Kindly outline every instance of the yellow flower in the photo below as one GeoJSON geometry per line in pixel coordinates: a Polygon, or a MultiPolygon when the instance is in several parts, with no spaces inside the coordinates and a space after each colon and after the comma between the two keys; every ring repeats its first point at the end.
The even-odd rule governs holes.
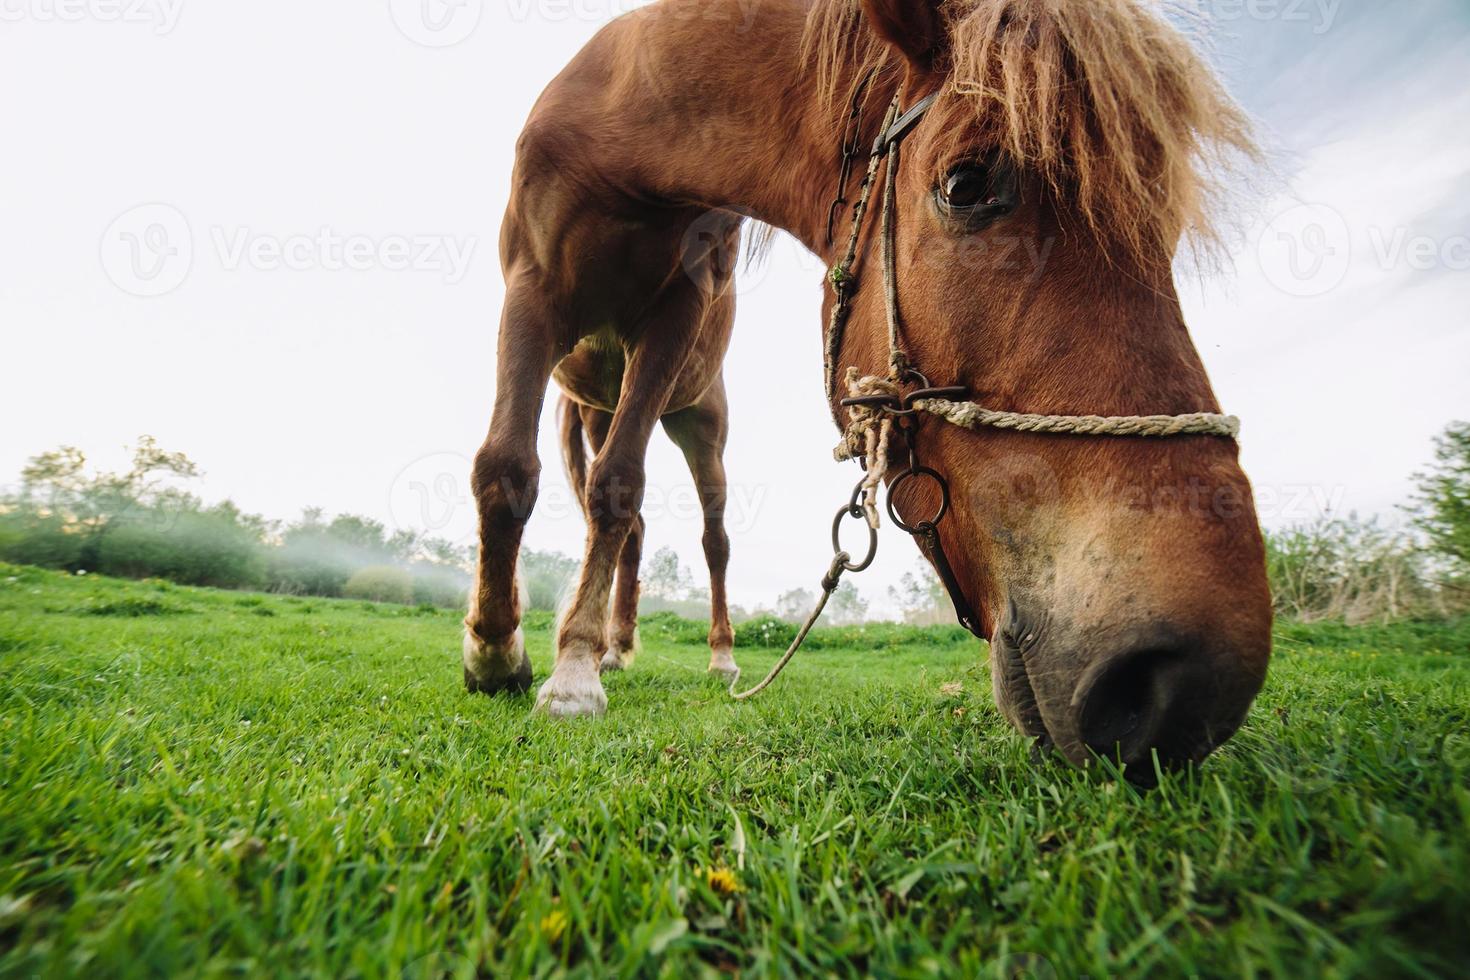
{"type": "Polygon", "coordinates": [[[555,909],[541,920],[540,925],[541,932],[548,942],[555,943],[559,941],[565,933],[569,923],[567,915],[559,909],[555,909]]]}
{"type": "Polygon", "coordinates": [[[704,869],[702,873],[709,887],[718,894],[727,895],[734,895],[742,890],[740,883],[735,873],[727,867],[704,869]]]}

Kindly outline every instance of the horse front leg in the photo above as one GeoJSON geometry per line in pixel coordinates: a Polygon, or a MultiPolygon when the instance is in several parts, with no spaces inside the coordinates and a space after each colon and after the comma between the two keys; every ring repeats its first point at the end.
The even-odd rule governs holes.
{"type": "Polygon", "coordinates": [[[586,494],[589,534],[577,588],[558,630],[556,667],[540,691],[537,707],[555,717],[598,716],[606,711],[606,696],[600,680],[600,668],[608,647],[609,596],[629,535],[639,518],[645,487],[645,454],[652,433],[689,354],[691,340],[699,322],[703,297],[692,282],[672,285],[650,313],[638,344],[630,352],[616,411],[606,441],[589,471],[586,494]]]}
{"type": "Polygon", "coordinates": [[[646,526],[641,514],[635,516],[620,553],[613,591],[611,613],[608,624],[609,640],[607,651],[601,662],[602,672],[617,672],[631,667],[639,649],[638,625],[638,609],[641,591],[640,576],[642,549],[646,526]]]}
{"type": "Polygon", "coordinates": [[[734,634],[729,615],[726,582],[729,554],[729,541],[724,519],[728,496],[728,487],[723,455],[728,433],[728,405],[722,379],[712,387],[698,405],[665,418],[665,429],[684,454],[694,479],[701,503],[705,524],[702,542],[710,575],[711,623],[709,642],[711,649],[710,673],[729,681],[738,678],[740,671],[733,656],[734,634]]]}
{"type": "MultiPolygon", "coordinates": [[[[622,671],[631,666],[638,650],[637,619],[640,594],[640,570],[645,524],[641,515],[635,517],[621,551],[614,581],[610,618],[607,626],[609,638],[608,648],[600,663],[602,673],[622,671]]],[[[585,515],[589,514],[586,497],[587,473],[585,461],[578,465],[571,452],[584,437],[594,457],[601,453],[607,441],[613,416],[596,408],[572,405],[563,420],[570,423],[574,411],[576,426],[565,426],[564,440],[568,445],[569,472],[577,488],[579,502],[585,515]]]]}
{"type": "Polygon", "coordinates": [[[554,333],[543,312],[547,307],[539,291],[513,282],[506,299],[499,343],[496,398],[489,432],[473,463],[472,486],[479,517],[479,553],[463,644],[464,682],[471,692],[489,694],[527,692],[532,684],[532,671],[520,626],[522,614],[516,568],[523,530],[530,517],[539,488],[540,463],[537,451],[537,433],[543,400],[555,358],[554,333]]]}

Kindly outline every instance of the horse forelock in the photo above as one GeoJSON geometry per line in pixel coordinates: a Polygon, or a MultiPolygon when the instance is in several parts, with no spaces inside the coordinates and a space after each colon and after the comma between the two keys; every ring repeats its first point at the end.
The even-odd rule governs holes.
{"type": "MultiPolygon", "coordinates": [[[[939,107],[950,119],[972,123],[945,127],[955,143],[1001,150],[1019,165],[1039,174],[1096,235],[1144,260],[1170,254],[1182,237],[1204,255],[1219,243],[1216,218],[1225,199],[1227,182],[1258,155],[1249,118],[1233,100],[1191,39],[1165,17],[1165,3],[1148,0],[948,0],[943,7],[948,42],[933,66],[947,95],[939,107]]],[[[813,67],[837,139],[855,86],[872,72],[891,77],[905,72],[904,61],[863,22],[859,0],[816,0],[809,14],[803,40],[803,62],[813,67]]]]}

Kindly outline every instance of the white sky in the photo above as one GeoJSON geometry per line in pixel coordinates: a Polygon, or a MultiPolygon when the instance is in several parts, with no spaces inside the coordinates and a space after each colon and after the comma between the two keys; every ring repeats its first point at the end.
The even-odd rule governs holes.
{"type": "MultiPolygon", "coordinates": [[[[468,540],[474,526],[465,472],[489,420],[501,286],[496,246],[515,138],[535,96],[598,27],[632,0],[252,0],[0,0],[0,331],[0,480],[12,479],[28,456],[67,442],[109,465],[142,432],[191,455],[206,469],[202,493],[278,519],[315,505],[468,540]]],[[[1470,14],[1455,0],[1386,5],[1369,0],[1213,0],[1202,5],[1218,58],[1238,96],[1263,120],[1279,173],[1227,276],[1185,290],[1186,312],[1225,406],[1245,418],[1245,459],[1269,527],[1310,519],[1326,507],[1392,515],[1441,427],[1470,413],[1470,242],[1470,14]]],[[[820,394],[820,263],[783,239],[768,262],[742,276],[739,320],[728,370],[735,416],[730,450],[733,601],[751,606],[819,580],[829,561],[828,522],[856,475],[827,461],[836,438],[820,394]]],[[[699,517],[682,459],[660,434],[650,451],[649,550],[671,545],[700,574],[699,517]]],[[[582,525],[562,477],[550,413],[543,428],[544,501],[526,536],[529,547],[581,554],[582,525]]],[[[879,563],[858,585],[875,601],[918,559],[915,547],[889,529],[879,563]]]]}

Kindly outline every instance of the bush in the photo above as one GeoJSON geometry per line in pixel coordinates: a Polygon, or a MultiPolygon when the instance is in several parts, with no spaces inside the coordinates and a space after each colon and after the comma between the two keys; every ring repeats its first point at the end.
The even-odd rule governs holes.
{"type": "Polygon", "coordinates": [[[343,597],[345,587],[353,572],[351,565],[340,557],[322,549],[288,543],[274,550],[270,557],[268,574],[270,590],[292,595],[311,595],[332,598],[343,597]]]}
{"type": "Polygon", "coordinates": [[[266,584],[266,561],[259,536],[253,529],[238,522],[232,510],[216,509],[173,514],[151,513],[143,516],[152,520],[131,520],[110,530],[98,543],[96,572],[119,577],[166,579],[179,584],[223,588],[260,588],[266,584]]]}
{"type": "Polygon", "coordinates": [[[467,605],[468,599],[469,577],[459,569],[427,563],[419,563],[412,568],[412,582],[414,603],[438,608],[461,609],[467,605]]]}
{"type": "Polygon", "coordinates": [[[774,616],[764,615],[736,626],[736,647],[787,648],[795,638],[799,628],[774,616]]]}
{"type": "Polygon", "coordinates": [[[1436,597],[1430,586],[1423,555],[1406,535],[1382,528],[1377,521],[1350,519],[1324,519],[1309,525],[1267,535],[1267,562],[1277,613],[1287,618],[1303,621],[1336,620],[1354,625],[1391,620],[1435,611],[1436,597]]]}
{"type": "Polygon", "coordinates": [[[701,644],[707,642],[710,631],[708,619],[702,621],[683,617],[671,611],[661,611],[639,617],[638,628],[642,638],[682,644],[701,644]]]}
{"type": "Polygon", "coordinates": [[[543,553],[523,548],[518,559],[518,575],[526,608],[547,611],[556,611],[563,595],[576,575],[579,567],[578,561],[556,553],[543,553]]]}
{"type": "Polygon", "coordinates": [[[343,597],[381,603],[392,603],[404,605],[414,605],[414,585],[412,577],[406,570],[390,566],[376,566],[363,569],[352,575],[343,588],[343,597]]]}
{"type": "Polygon", "coordinates": [[[82,536],[70,532],[61,518],[18,511],[0,515],[0,559],[17,564],[56,569],[74,570],[78,567],[83,543],[82,536]]]}

